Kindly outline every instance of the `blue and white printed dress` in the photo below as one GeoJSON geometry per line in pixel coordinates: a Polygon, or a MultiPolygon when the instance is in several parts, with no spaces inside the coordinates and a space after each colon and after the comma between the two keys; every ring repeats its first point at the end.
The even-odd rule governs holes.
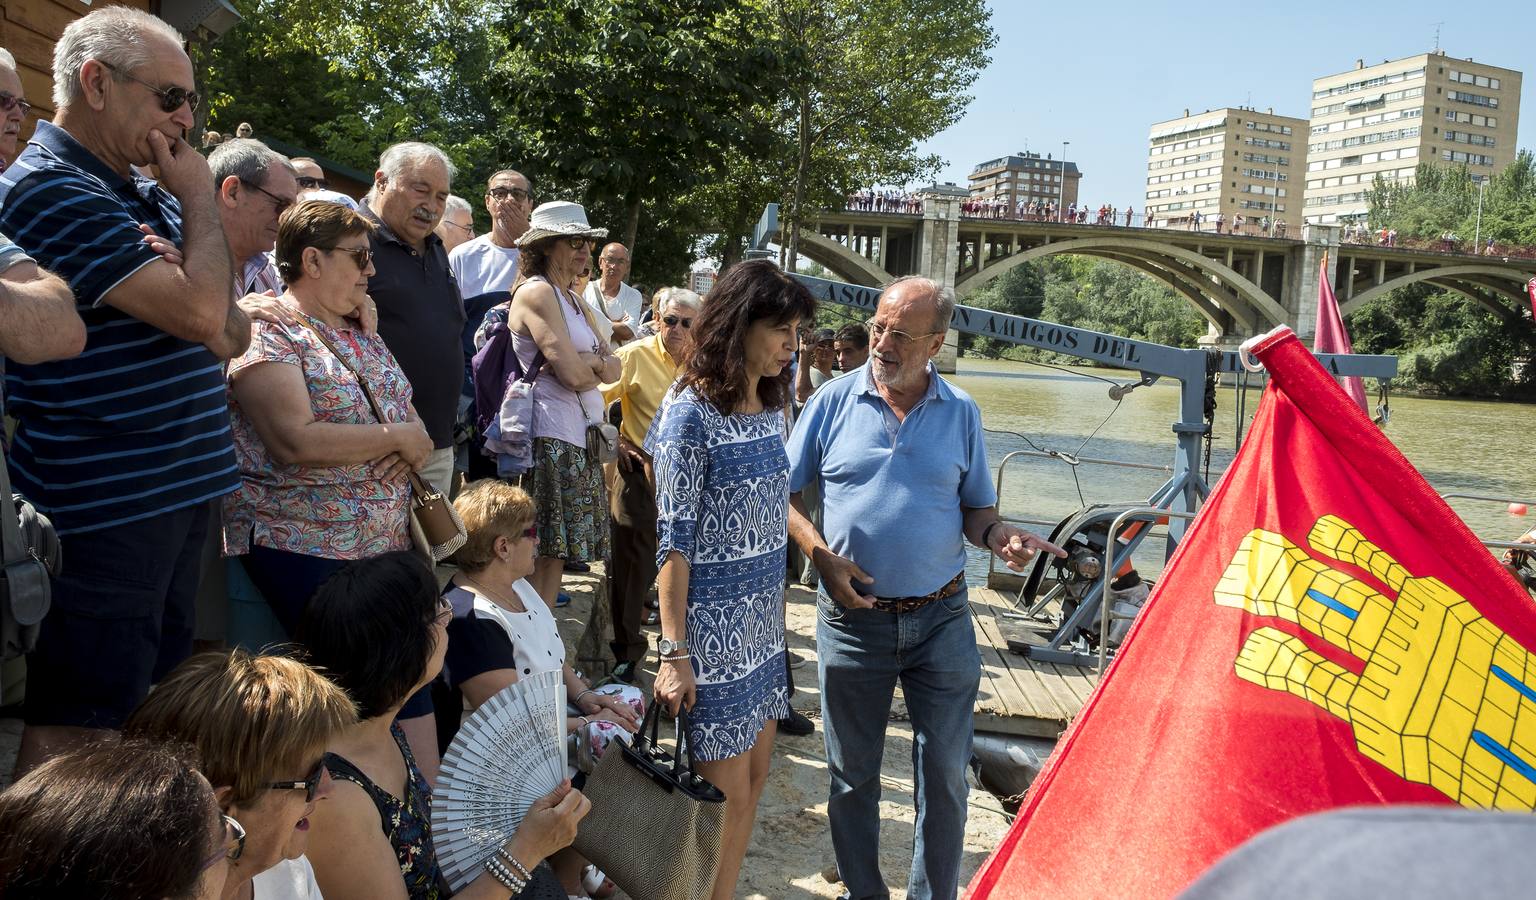
{"type": "Polygon", "coordinates": [[[788,472],[782,412],[725,415],[689,388],[669,396],[647,436],[646,449],[653,455],[657,487],[658,566],[675,550],[690,562],[686,624],[698,699],[690,715],[690,741],[697,759],[720,760],[750,751],[765,723],[789,715],[788,690],[784,656],[784,592],[787,544],[788,472]]]}

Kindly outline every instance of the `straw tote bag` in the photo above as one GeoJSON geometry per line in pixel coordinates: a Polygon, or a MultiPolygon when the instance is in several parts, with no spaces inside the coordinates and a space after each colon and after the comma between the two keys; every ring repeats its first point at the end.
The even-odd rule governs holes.
{"type": "Polygon", "coordinates": [[[657,744],[660,703],[653,701],[631,743],[611,742],[582,789],[592,808],[580,824],[573,848],[604,871],[615,884],[636,900],[696,900],[710,895],[719,861],[725,794],[695,772],[692,752],[687,743],[687,713],[681,710],[676,717],[678,752],[669,754],[657,744]]]}

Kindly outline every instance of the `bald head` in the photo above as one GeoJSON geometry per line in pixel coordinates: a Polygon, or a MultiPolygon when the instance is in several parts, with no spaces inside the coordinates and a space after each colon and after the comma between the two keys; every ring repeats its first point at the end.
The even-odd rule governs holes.
{"type": "Polygon", "coordinates": [[[631,260],[629,250],[619,242],[610,242],[603,247],[599,257],[599,266],[603,281],[610,290],[615,289],[629,273],[631,260]]]}

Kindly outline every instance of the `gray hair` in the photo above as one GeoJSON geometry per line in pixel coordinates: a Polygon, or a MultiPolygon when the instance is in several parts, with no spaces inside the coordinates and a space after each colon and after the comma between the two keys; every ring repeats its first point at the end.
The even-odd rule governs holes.
{"type": "Polygon", "coordinates": [[[207,159],[214,178],[215,190],[230,176],[235,176],[243,182],[258,187],[265,186],[270,170],[275,166],[280,166],[292,173],[294,169],[288,158],[274,151],[258,140],[236,138],[223,141],[210,152],[207,159]]]}
{"type": "Polygon", "coordinates": [[[459,213],[473,217],[473,210],[468,201],[463,198],[456,195],[450,195],[445,204],[445,216],[449,213],[459,213]]]}
{"type": "Polygon", "coordinates": [[[458,174],[456,168],[445,152],[434,145],[422,142],[401,142],[388,147],[380,157],[378,168],[392,181],[402,177],[408,168],[412,168],[429,160],[437,160],[445,166],[450,184],[458,174]]]}
{"type": "Polygon", "coordinates": [[[16,62],[14,56],[8,51],[0,47],[0,67],[6,68],[16,72],[16,62]]]}
{"type": "Polygon", "coordinates": [[[908,275],[896,279],[886,285],[881,294],[881,298],[890,293],[899,286],[909,283],[920,284],[928,290],[931,298],[937,307],[936,330],[948,330],[951,322],[956,304],[956,299],[953,291],[935,280],[922,275],[908,275]]]}
{"type": "Polygon", "coordinates": [[[140,10],[122,6],[108,6],[94,11],[71,23],[64,31],[55,46],[53,58],[53,102],[59,112],[81,99],[80,74],[86,61],[93,58],[116,69],[112,73],[115,82],[128,81],[128,74],[152,62],[149,43],[153,37],[165,38],[180,48],[185,42],[183,36],[163,20],[140,10]]]}
{"type": "Polygon", "coordinates": [[[675,306],[696,310],[701,309],[702,299],[699,294],[689,289],[681,287],[664,287],[658,291],[655,299],[658,304],[658,313],[664,313],[675,306]]]}

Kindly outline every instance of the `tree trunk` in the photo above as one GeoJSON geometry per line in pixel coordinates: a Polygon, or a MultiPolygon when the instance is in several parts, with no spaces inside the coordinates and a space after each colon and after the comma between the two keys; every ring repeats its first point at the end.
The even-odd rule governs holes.
{"type": "Polygon", "coordinates": [[[638,194],[638,190],[632,190],[629,196],[627,204],[627,212],[624,231],[623,242],[629,251],[631,260],[635,258],[638,227],[641,211],[641,201],[638,194]]]}
{"type": "Polygon", "coordinates": [[[810,159],[810,104],[808,95],[802,91],[799,100],[799,148],[793,198],[790,213],[790,232],[786,270],[792,273],[796,269],[801,218],[810,159]]]}

